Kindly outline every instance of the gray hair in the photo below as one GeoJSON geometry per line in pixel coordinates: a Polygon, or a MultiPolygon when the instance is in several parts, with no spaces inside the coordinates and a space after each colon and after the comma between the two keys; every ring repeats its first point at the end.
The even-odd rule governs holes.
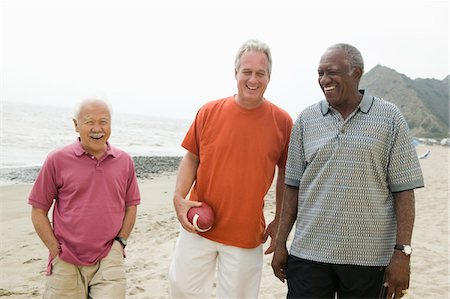
{"type": "Polygon", "coordinates": [[[76,106],[74,110],[74,119],[77,120],[83,107],[88,104],[96,103],[98,104],[102,104],[106,106],[109,112],[110,116],[112,115],[112,108],[108,101],[105,99],[97,97],[92,97],[94,98],[87,98],[79,102],[76,106]]]}
{"type": "Polygon", "coordinates": [[[364,63],[363,58],[359,50],[355,47],[349,44],[343,43],[338,43],[328,47],[327,51],[328,50],[335,49],[339,49],[343,50],[346,54],[348,61],[350,65],[351,69],[357,67],[361,69],[362,73],[364,73],[364,63]]]}
{"type": "Polygon", "coordinates": [[[259,52],[263,52],[266,56],[268,60],[268,72],[269,76],[271,74],[272,66],[272,60],[271,53],[270,49],[268,45],[258,40],[254,39],[249,39],[251,40],[246,41],[239,49],[236,55],[235,62],[235,71],[238,71],[240,67],[241,61],[241,56],[246,52],[252,52],[250,51],[259,52]]]}

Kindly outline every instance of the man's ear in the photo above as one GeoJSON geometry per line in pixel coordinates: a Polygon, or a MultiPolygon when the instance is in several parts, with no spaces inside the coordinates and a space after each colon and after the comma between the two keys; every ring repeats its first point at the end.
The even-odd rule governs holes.
{"type": "Polygon", "coordinates": [[[76,119],[72,119],[73,121],[74,127],[76,132],[80,132],[78,130],[78,124],[76,119]]]}
{"type": "Polygon", "coordinates": [[[362,72],[361,68],[359,67],[355,67],[352,73],[352,75],[358,82],[361,78],[363,73],[362,72]]]}

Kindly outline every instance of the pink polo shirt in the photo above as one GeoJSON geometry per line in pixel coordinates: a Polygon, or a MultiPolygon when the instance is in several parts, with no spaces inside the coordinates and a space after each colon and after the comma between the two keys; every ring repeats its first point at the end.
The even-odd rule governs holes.
{"type": "Polygon", "coordinates": [[[53,219],[53,229],[60,246],[59,258],[67,262],[78,265],[94,265],[109,253],[114,238],[122,227],[126,207],[140,204],[140,197],[133,160],[127,153],[108,144],[107,152],[98,160],[84,151],[79,140],[74,143],[54,151],[49,154],[41,169],[29,196],[28,203],[34,207],[48,211],[54,202],[53,219]]]}

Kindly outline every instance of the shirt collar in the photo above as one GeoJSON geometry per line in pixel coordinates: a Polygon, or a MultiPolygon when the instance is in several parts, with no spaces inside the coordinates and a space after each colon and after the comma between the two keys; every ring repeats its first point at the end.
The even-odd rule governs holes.
{"type": "MultiPolygon", "coordinates": [[[[359,90],[359,92],[363,94],[363,97],[358,107],[361,112],[365,114],[367,114],[371,108],[373,104],[374,99],[373,96],[368,96],[370,95],[365,94],[365,90],[359,90]]],[[[329,112],[330,106],[326,99],[324,99],[324,100],[320,102],[321,111],[323,116],[324,116],[329,112]]]]}
{"type": "MultiPolygon", "coordinates": [[[[73,147],[75,155],[79,157],[86,153],[81,144],[81,141],[79,137],[78,137],[76,141],[74,142],[73,147]]],[[[117,152],[116,149],[111,146],[110,145],[108,141],[106,142],[107,148],[106,155],[112,155],[110,156],[115,157],[117,156],[117,152]]]]}

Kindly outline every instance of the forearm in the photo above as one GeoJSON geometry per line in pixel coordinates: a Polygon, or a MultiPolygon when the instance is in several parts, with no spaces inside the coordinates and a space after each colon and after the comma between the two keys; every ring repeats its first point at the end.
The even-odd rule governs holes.
{"type": "Polygon", "coordinates": [[[290,232],[297,217],[298,201],[298,194],[299,190],[297,187],[285,186],[285,191],[280,218],[277,236],[277,245],[281,245],[285,246],[290,232]]]}
{"type": "Polygon", "coordinates": [[[285,169],[278,168],[278,174],[276,184],[276,202],[275,221],[279,221],[281,213],[283,200],[285,191],[285,186],[284,182],[285,176],[285,169]]]}
{"type": "MultiPolygon", "coordinates": [[[[415,215],[414,190],[407,190],[409,191],[398,192],[393,194],[394,198],[394,206],[397,224],[396,244],[411,244],[411,240],[415,215]]],[[[410,256],[403,253],[395,249],[386,271],[385,286],[387,286],[387,298],[396,297],[394,298],[399,298],[403,296],[403,290],[408,289],[410,280],[410,256]]]]}
{"type": "Polygon", "coordinates": [[[189,209],[194,206],[199,206],[202,204],[198,202],[189,201],[185,199],[190,191],[195,180],[197,175],[197,169],[199,165],[199,157],[188,151],[181,161],[177,177],[175,189],[173,198],[173,202],[177,217],[184,229],[192,233],[196,232],[195,227],[191,224],[187,218],[187,214],[189,209]]]}
{"type": "Polygon", "coordinates": [[[180,196],[181,198],[185,198],[189,192],[196,178],[197,170],[199,163],[199,157],[189,152],[182,158],[180,165],[176,181],[174,196],[180,196]]]}
{"type": "Polygon", "coordinates": [[[411,240],[415,216],[415,205],[414,190],[407,190],[409,191],[398,192],[393,194],[394,198],[394,205],[397,223],[397,227],[396,244],[411,244],[411,240]]]}
{"type": "Polygon", "coordinates": [[[32,221],[34,227],[36,232],[44,244],[48,249],[52,257],[54,257],[58,254],[59,250],[59,244],[54,233],[48,217],[47,212],[41,209],[33,207],[31,215],[32,221]]]}
{"type": "Polygon", "coordinates": [[[124,217],[122,226],[118,234],[118,236],[123,238],[128,239],[129,235],[130,235],[135,223],[137,212],[137,207],[138,206],[134,205],[126,208],[125,215],[124,217]]]}

